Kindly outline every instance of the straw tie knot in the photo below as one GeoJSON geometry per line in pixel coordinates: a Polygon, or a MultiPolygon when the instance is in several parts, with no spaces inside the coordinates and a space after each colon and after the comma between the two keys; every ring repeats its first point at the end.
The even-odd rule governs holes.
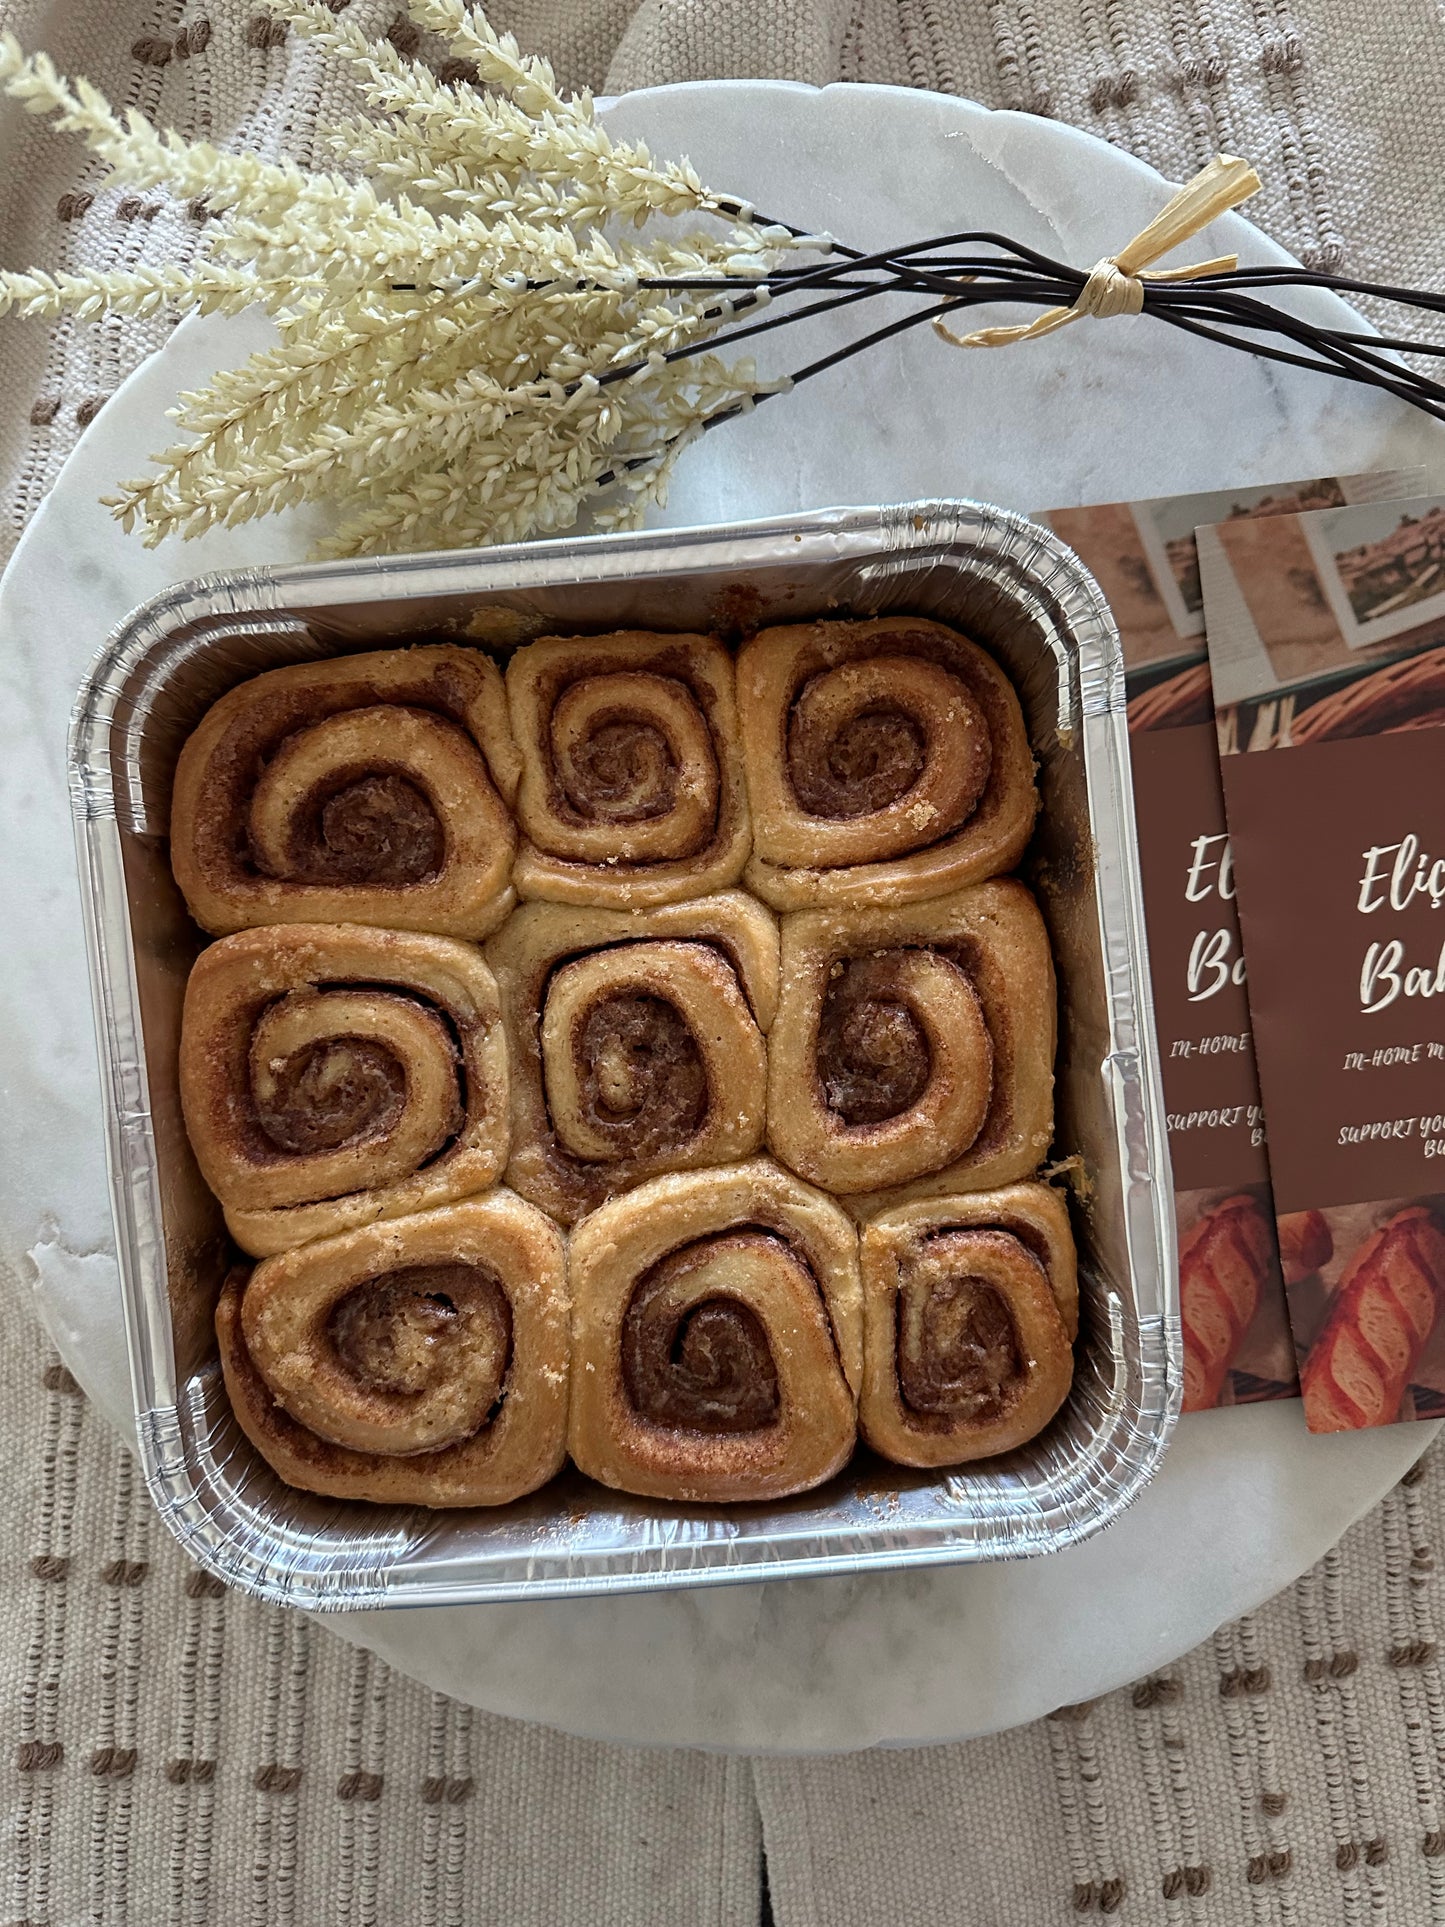
{"type": "Polygon", "coordinates": [[[933,320],[934,333],[954,346],[996,348],[1042,337],[1085,316],[1104,319],[1123,314],[1138,315],[1144,306],[1146,280],[1161,283],[1193,280],[1231,271],[1238,266],[1235,254],[1222,255],[1181,267],[1158,269],[1152,264],[1203,230],[1210,222],[1259,190],[1261,183],[1253,168],[1239,158],[1218,155],[1176,193],[1145,228],[1124,247],[1096,262],[1071,305],[1052,307],[1028,323],[982,328],[959,335],[940,317],[933,320]]]}
{"type": "Polygon", "coordinates": [[[1145,290],[1140,276],[1124,273],[1115,257],[1104,257],[1093,266],[1074,304],[1075,312],[1100,319],[1106,319],[1125,314],[1138,314],[1143,310],[1145,290]]]}

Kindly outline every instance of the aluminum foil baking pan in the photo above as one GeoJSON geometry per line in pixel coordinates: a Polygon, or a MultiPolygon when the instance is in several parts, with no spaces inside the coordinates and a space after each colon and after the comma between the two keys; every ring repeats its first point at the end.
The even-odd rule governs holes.
{"type": "Polygon", "coordinates": [[[1180,1354],[1169,1163],[1152,1026],[1117,635],[1101,595],[1075,556],[1047,531],[1010,514],[963,502],[925,502],[883,509],[839,509],[730,527],[551,541],[489,551],[245,570],[184,583],[138,609],[109,641],[80,693],[72,727],[71,778],[105,1094],[109,1163],[140,1446],[148,1487],[167,1525],[199,1564],[258,1597],[333,1609],[596,1593],[1039,1555],[1097,1532],[1137,1495],[1158,1465],[1179,1406],[1180,1354]],[[788,1502],[710,1509],[632,1500],[568,1474],[529,1499],[496,1511],[442,1514],[314,1498],[282,1485],[238,1431],[222,1391],[210,1311],[233,1253],[185,1143],[175,1060],[183,984],[201,942],[169,874],[168,795],[179,748],[208,705],[238,681],[282,663],[426,637],[468,638],[502,650],[533,634],[619,628],[741,630],[772,622],[896,611],[939,617],[978,638],[1004,663],[1020,691],[1041,773],[1044,809],[1027,868],[1051,926],[1062,990],[1056,1155],[1079,1159],[1078,1233],[1084,1306],[1076,1383],[1066,1407],[1042,1437],[1010,1455],[941,1477],[887,1466],[864,1453],[828,1486],[788,1502]]]}

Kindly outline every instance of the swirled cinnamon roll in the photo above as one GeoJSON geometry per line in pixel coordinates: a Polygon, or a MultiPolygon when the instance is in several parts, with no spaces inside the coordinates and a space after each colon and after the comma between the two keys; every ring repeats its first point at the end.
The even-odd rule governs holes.
{"type": "Polygon", "coordinates": [[[178,1065],[185,1123],[202,1174],[221,1202],[232,1234],[245,1251],[262,1256],[380,1219],[395,1218],[477,1192],[500,1177],[508,1149],[508,1063],[495,981],[476,950],[451,939],[353,926],[286,925],[237,933],[204,950],[188,979],[178,1065]]]}
{"type": "Polygon", "coordinates": [[[780,1002],[769,1040],[768,1144],[774,1155],[814,1183],[851,1198],[913,1184],[928,1192],[982,1189],[1025,1176],[1043,1159],[1052,1134],[1052,1070],[1055,1042],[1055,986],[1047,932],[1031,893],[1015,879],[996,879],[927,903],[904,907],[800,913],[783,918],[780,1002]]]}
{"type": "Polygon", "coordinates": [[[721,893],[703,901],[632,913],[546,904],[524,904],[486,948],[502,1000],[512,1062],[512,1156],[507,1175],[512,1187],[567,1225],[642,1179],[667,1171],[729,1163],[759,1150],[765,1132],[766,1032],[773,1019],[777,999],[778,931],[769,913],[740,893],[721,893]]]}
{"type": "Polygon", "coordinates": [[[859,1427],[867,1443],[892,1462],[920,1467],[957,1465],[1011,1449],[1036,1435],[1062,1405],[1073,1376],[1072,1340],[1077,1328],[1077,1284],[1075,1252],[1064,1199],[1043,1184],[1017,1184],[997,1191],[915,1201],[872,1219],[863,1229],[860,1250],[865,1312],[865,1365],[859,1427]]]}
{"type": "Polygon", "coordinates": [[[513,877],[522,897],[618,908],[642,908],[694,898],[725,888],[740,877],[749,849],[749,823],[737,738],[732,659],[716,638],[627,631],[598,637],[544,639],[516,651],[505,676],[513,730],[525,763],[516,807],[524,836],[513,877]]]}
{"type": "Polygon", "coordinates": [[[568,1447],[580,1470],[607,1485],[646,1496],[692,1502],[768,1499],[808,1489],[840,1470],[853,1449],[863,1350],[855,1232],[836,1204],[762,1158],[732,1168],[663,1176],[605,1205],[571,1234],[569,1265],[575,1304],[573,1392],[568,1447]]]}
{"type": "Polygon", "coordinates": [[[517,835],[507,806],[520,776],[499,669],[477,649],[440,644],[282,667],[238,685],[212,707],[181,751],[170,814],[173,871],[194,918],[212,934],[283,922],[354,922],[477,938],[497,927],[514,901],[509,882],[517,835]]]}
{"type": "Polygon", "coordinates": [[[901,616],[859,621],[821,622],[764,630],[744,646],[737,664],[738,704],[755,846],[745,877],[749,888],[779,910],[918,901],[1009,870],[1017,863],[1030,836],[1037,806],[1033,761],[1018,697],[1000,667],[975,643],[934,621],[901,616]]]}
{"type": "Polygon", "coordinates": [[[486,1196],[292,1249],[232,1278],[218,1305],[217,1326],[225,1382],[237,1420],[254,1445],[289,1485],[337,1497],[438,1507],[498,1505],[536,1489],[559,1471],[565,1455],[570,1337],[562,1237],[543,1215],[503,1190],[486,1196]]]}

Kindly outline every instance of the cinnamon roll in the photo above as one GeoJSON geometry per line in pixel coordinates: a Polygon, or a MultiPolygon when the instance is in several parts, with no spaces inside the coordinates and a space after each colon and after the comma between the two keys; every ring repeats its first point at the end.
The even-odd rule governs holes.
{"type": "MultiPolygon", "coordinates": [[[[800,913],[783,918],[780,1003],[769,1041],[768,1144],[774,1155],[810,1181],[850,1197],[918,1184],[929,1193],[988,1188],[1026,1175],[1040,1163],[1052,1136],[1052,1071],[1056,1027],[1054,979],[1047,932],[1031,893],[1014,879],[996,879],[922,905],[800,913]]],[[[874,1197],[863,1208],[897,1200],[874,1197]]]]}
{"type": "Polygon", "coordinates": [[[507,668],[506,683],[514,733],[525,762],[516,808],[525,837],[513,875],[523,898],[637,909],[706,895],[738,880],[749,850],[748,813],[736,738],[733,664],[724,646],[712,637],[625,631],[593,638],[547,638],[518,650],[507,668]]]}
{"type": "Polygon", "coordinates": [[[862,1360],[862,1318],[854,1230],[836,1204],[763,1158],[729,1168],[663,1176],[603,1206],[571,1235],[569,1266],[575,1303],[573,1392],[569,1424],[569,1451],[581,1471],[604,1484],[640,1495],[691,1502],[771,1499],[812,1488],[840,1469],[853,1451],[862,1360]]]}
{"type": "Polygon", "coordinates": [[[778,936],[770,914],[740,893],[721,893],[703,901],[632,913],[548,904],[523,905],[485,950],[500,992],[512,1062],[512,1156],[507,1175],[512,1187],[568,1225],[614,1194],[660,1172],[729,1163],[759,1150],[765,1133],[766,1033],[773,1020],[777,996],[778,936]]]}
{"type": "Polygon", "coordinates": [[[508,728],[503,684],[497,667],[476,649],[439,645],[284,666],[237,686],[213,706],[184,746],[176,772],[170,823],[172,869],[194,918],[213,935],[284,922],[354,922],[477,938],[497,927],[514,901],[509,882],[517,835],[507,806],[521,771],[508,728]]]}
{"type": "Polygon", "coordinates": [[[280,1477],[293,1486],[330,1496],[435,1507],[499,1505],[534,1490],[560,1470],[565,1454],[570,1338],[562,1238],[542,1214],[504,1191],[362,1229],[275,1255],[228,1282],[217,1309],[217,1329],[225,1381],[238,1424],[280,1477]]]}
{"type": "Polygon", "coordinates": [[[232,1234],[244,1250],[259,1257],[379,1219],[395,1218],[479,1191],[501,1175],[509,1145],[507,1057],[495,980],[475,949],[450,939],[354,926],[288,925],[236,933],[204,950],[191,972],[183,1010],[179,1065],[184,1121],[202,1173],[221,1202],[232,1234]]]}
{"type": "Polygon", "coordinates": [[[753,853],[745,879],[755,893],[780,910],[919,901],[1012,869],[1029,841],[1037,806],[1033,761],[1018,698],[1003,671],[976,643],[934,621],[897,616],[861,621],[819,622],[762,631],[743,647],[737,665],[738,707],[753,824],[753,853]]]}
{"type": "Polygon", "coordinates": [[[1020,1184],[991,1192],[919,1200],[882,1214],[864,1225],[860,1248],[865,1318],[865,1365],[859,1420],[865,1442],[893,1462],[921,1468],[956,1465],[1004,1452],[1034,1437],[1060,1408],[1071,1384],[1077,1316],[1076,1260],[1065,1201],[1045,1184],[1020,1184]]]}

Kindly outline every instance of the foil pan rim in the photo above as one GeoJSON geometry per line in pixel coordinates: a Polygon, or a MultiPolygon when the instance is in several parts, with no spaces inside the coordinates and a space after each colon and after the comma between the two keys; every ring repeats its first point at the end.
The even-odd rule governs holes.
{"type": "Polygon", "coordinates": [[[1042,525],[980,503],[932,500],[880,508],[835,508],[741,524],[609,537],[571,537],[489,551],[245,569],[203,576],[161,592],[112,631],[78,694],[70,731],[71,792],[107,1108],[107,1148],[142,1460],[149,1489],[166,1523],[200,1565],[259,1597],[326,1610],[595,1594],[1030,1556],[1090,1537],[1130,1505],[1155,1472],[1177,1416],[1181,1389],[1172,1210],[1156,1050],[1148,1017],[1147,956],[1133,835],[1122,669],[1117,633],[1101,593],[1071,551],[1042,525]],[[900,1528],[856,1520],[740,1539],[721,1521],[706,1521],[688,1545],[661,1526],[645,1547],[512,1548],[487,1557],[437,1557],[430,1543],[446,1535],[432,1514],[422,1535],[387,1528],[358,1532],[351,1562],[307,1565],[309,1537],[264,1517],[218,1524],[216,1472],[195,1445],[209,1423],[204,1387],[178,1382],[167,1288],[160,1180],[121,847],[121,828],[148,829],[140,765],[154,692],[135,678],[153,656],[161,691],[188,650],[201,656],[217,637],[286,635],[368,598],[390,604],[613,584],[652,574],[727,574],[766,562],[859,566],[859,580],[879,589],[928,565],[962,567],[965,559],[998,582],[1049,636],[1057,664],[1059,730],[1082,749],[1094,850],[1110,1039],[1098,1071],[1112,1093],[1133,1297],[1108,1306],[1116,1373],[1114,1421],[1094,1445],[1111,1464],[1096,1487],[900,1528]]]}

